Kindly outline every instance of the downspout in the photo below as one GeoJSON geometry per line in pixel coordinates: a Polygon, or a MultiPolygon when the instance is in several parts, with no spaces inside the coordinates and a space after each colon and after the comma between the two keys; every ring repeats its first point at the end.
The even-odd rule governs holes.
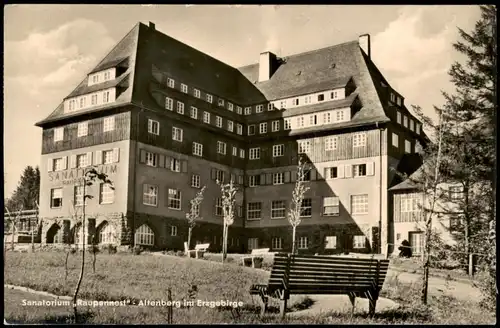
{"type": "Polygon", "coordinates": [[[382,175],[383,172],[382,167],[382,135],[383,129],[378,127],[380,126],[379,125],[376,121],[376,126],[379,130],[379,190],[379,220],[378,224],[379,228],[378,235],[378,253],[382,253],[382,194],[383,190],[382,185],[382,180],[383,182],[382,175]]]}

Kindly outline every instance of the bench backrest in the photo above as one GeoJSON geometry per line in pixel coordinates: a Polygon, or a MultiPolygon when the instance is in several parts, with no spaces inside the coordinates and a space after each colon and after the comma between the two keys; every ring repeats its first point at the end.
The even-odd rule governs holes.
{"type": "Polygon", "coordinates": [[[209,248],[210,244],[208,243],[206,244],[199,244],[195,246],[195,250],[204,250],[209,248]]]}
{"type": "Polygon", "coordinates": [[[262,248],[260,249],[252,249],[251,254],[252,255],[256,255],[269,253],[270,248],[262,248]]]}
{"type": "Polygon", "coordinates": [[[316,256],[304,255],[292,255],[281,253],[275,255],[269,285],[271,289],[286,285],[291,293],[327,293],[344,290],[365,290],[373,287],[373,283],[377,281],[377,287],[381,289],[386,276],[389,264],[389,260],[366,259],[339,257],[316,256]]]}

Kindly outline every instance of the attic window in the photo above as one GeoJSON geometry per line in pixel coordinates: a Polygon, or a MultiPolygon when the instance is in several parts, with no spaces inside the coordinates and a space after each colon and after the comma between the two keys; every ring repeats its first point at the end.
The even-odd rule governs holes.
{"type": "Polygon", "coordinates": [[[317,97],[318,101],[324,101],[324,94],[322,94],[318,95],[318,99],[317,97]]]}
{"type": "Polygon", "coordinates": [[[218,105],[220,106],[224,106],[224,100],[222,99],[218,99],[218,105]]]}

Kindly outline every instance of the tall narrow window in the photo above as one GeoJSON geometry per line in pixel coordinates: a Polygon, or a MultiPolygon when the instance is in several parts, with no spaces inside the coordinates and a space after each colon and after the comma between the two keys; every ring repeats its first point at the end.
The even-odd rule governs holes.
{"type": "Polygon", "coordinates": [[[109,117],[105,117],[103,123],[103,131],[105,132],[114,130],[115,124],[115,117],[113,116],[109,117]]]}
{"type": "Polygon", "coordinates": [[[170,209],[181,210],[181,191],[176,189],[168,189],[168,208],[170,209]]]}
{"type": "Polygon", "coordinates": [[[83,122],[78,124],[78,129],[77,136],[80,137],[87,136],[88,134],[88,122],[83,122]]]}
{"type": "Polygon", "coordinates": [[[160,123],[157,121],[150,119],[148,119],[148,133],[156,135],[159,135],[160,123]]]}

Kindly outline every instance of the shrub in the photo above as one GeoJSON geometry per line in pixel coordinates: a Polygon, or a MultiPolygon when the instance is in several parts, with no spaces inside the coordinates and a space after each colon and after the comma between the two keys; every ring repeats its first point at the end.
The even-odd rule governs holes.
{"type": "Polygon", "coordinates": [[[174,254],[177,256],[182,257],[184,256],[184,252],[182,251],[178,251],[174,254]]]}
{"type": "Polygon", "coordinates": [[[143,248],[140,246],[134,246],[132,249],[132,253],[135,255],[139,255],[143,252],[143,248]]]}
{"type": "Polygon", "coordinates": [[[108,253],[109,254],[116,254],[117,252],[117,247],[118,246],[114,245],[108,244],[110,245],[105,245],[102,247],[102,251],[104,251],[108,253]]]}

